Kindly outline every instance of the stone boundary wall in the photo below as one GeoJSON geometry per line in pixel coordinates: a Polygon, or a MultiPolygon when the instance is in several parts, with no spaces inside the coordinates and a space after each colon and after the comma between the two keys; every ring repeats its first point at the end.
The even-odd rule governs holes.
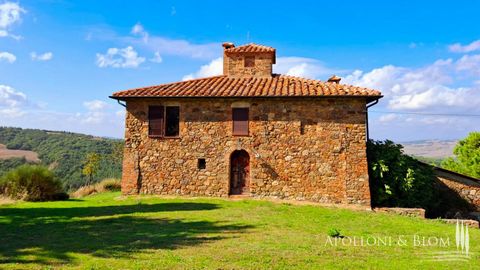
{"type": "Polygon", "coordinates": [[[378,207],[373,209],[376,212],[389,213],[396,214],[404,216],[416,217],[425,218],[425,209],[421,208],[398,208],[392,207],[394,208],[382,207],[378,207]]]}
{"type": "Polygon", "coordinates": [[[462,175],[442,169],[438,168],[434,168],[434,172],[437,177],[437,180],[444,185],[454,192],[463,199],[471,206],[472,210],[480,211],[480,182],[470,177],[462,175]]]}

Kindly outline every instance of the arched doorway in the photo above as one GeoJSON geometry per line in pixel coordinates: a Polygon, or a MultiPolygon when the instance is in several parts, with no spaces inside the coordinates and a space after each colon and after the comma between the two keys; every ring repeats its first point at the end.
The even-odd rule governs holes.
{"type": "Polygon", "coordinates": [[[248,153],[244,150],[236,150],[231,154],[230,163],[230,194],[233,195],[245,194],[249,193],[249,167],[250,159],[248,153]]]}

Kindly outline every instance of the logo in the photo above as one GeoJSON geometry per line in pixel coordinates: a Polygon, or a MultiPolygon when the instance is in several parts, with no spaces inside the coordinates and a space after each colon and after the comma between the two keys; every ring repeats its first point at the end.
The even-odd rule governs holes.
{"type": "Polygon", "coordinates": [[[460,223],[457,219],[456,230],[456,243],[457,251],[461,251],[461,253],[466,255],[467,257],[469,254],[469,234],[468,227],[469,226],[465,225],[463,221],[460,223]]]}
{"type": "Polygon", "coordinates": [[[472,252],[470,252],[470,242],[468,225],[463,221],[457,219],[455,231],[455,242],[453,242],[453,238],[446,236],[442,237],[430,235],[431,236],[415,234],[411,236],[407,235],[391,236],[366,236],[368,237],[360,236],[343,236],[339,234],[336,236],[327,236],[324,247],[349,246],[363,247],[382,246],[397,246],[402,247],[411,246],[420,251],[424,260],[433,261],[467,261],[471,259],[472,252]]]}
{"type": "Polygon", "coordinates": [[[456,251],[446,251],[434,252],[429,255],[431,255],[430,260],[441,261],[467,261],[471,258],[470,256],[471,254],[469,250],[470,249],[468,225],[463,223],[465,222],[457,219],[455,235],[456,251]]]}

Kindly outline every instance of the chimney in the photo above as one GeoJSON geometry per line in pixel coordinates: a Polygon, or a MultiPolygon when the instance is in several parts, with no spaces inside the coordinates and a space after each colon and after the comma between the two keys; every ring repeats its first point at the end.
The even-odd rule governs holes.
{"type": "Polygon", "coordinates": [[[223,48],[226,49],[233,48],[235,47],[234,43],[228,42],[224,42],[222,45],[223,48]]]}
{"type": "Polygon", "coordinates": [[[341,80],[341,78],[335,75],[331,76],[328,80],[328,82],[333,83],[339,84],[339,83],[341,80]]]}
{"type": "Polygon", "coordinates": [[[275,62],[275,49],[271,47],[251,43],[235,47],[237,46],[230,42],[225,42],[222,44],[223,50],[223,75],[231,77],[272,77],[272,66],[275,62]]]}
{"type": "Polygon", "coordinates": [[[234,48],[236,46],[231,42],[224,42],[222,45],[223,49],[224,47],[223,60],[223,73],[224,75],[228,75],[229,73],[228,71],[230,62],[226,54],[226,50],[230,48],[234,48]]]}

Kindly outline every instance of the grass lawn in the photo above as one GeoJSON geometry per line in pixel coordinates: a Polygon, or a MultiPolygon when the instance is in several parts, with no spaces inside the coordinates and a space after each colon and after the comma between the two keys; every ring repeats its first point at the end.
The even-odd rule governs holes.
{"type": "Polygon", "coordinates": [[[455,226],[444,224],[435,220],[426,220],[385,214],[309,206],[292,205],[252,200],[235,201],[203,198],[193,199],[186,198],[170,199],[149,196],[121,198],[119,193],[104,193],[78,200],[38,203],[19,203],[0,206],[0,269],[200,269],[204,268],[213,269],[375,269],[480,269],[480,229],[470,229],[470,259],[452,261],[439,259],[436,255],[456,251],[455,236],[455,226]],[[414,236],[449,238],[449,246],[440,247],[431,239],[432,246],[414,246],[414,236]],[[391,237],[392,243],[359,246],[354,246],[346,240],[357,237],[359,245],[360,238],[369,239],[371,244],[374,239],[391,237]],[[345,237],[344,244],[327,241],[329,228],[338,228],[345,237]],[[398,244],[398,237],[406,241],[402,246],[398,244]]]}

